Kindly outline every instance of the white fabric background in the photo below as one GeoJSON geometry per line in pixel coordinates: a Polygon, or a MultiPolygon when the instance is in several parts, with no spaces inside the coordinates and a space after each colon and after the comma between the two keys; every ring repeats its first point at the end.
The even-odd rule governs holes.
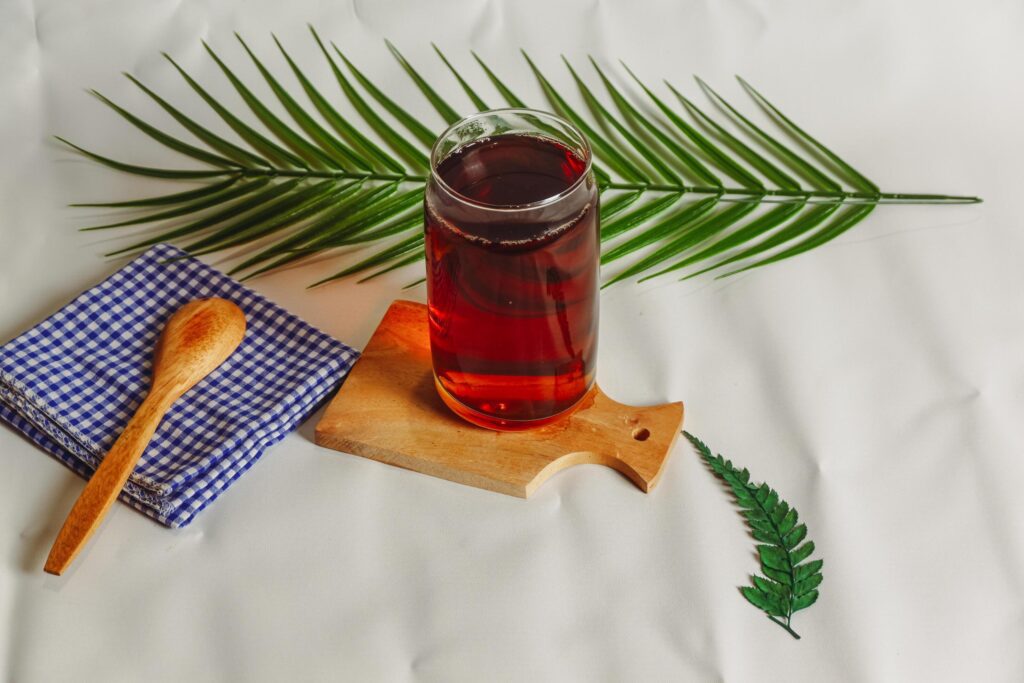
{"type": "MultiPolygon", "coordinates": [[[[820,602],[793,620],[805,639],[796,642],[742,600],[736,589],[756,567],[751,544],[728,497],[688,447],[678,445],[658,490],[646,497],[613,471],[588,465],[556,476],[528,502],[463,487],[313,446],[312,421],[277,447],[190,528],[172,533],[120,504],[71,574],[58,580],[41,573],[45,553],[83,482],[5,427],[0,433],[0,679],[15,681],[238,681],[327,680],[380,681],[1024,681],[1024,517],[1021,513],[1024,391],[1024,241],[1020,208],[1024,59],[1024,6],[1019,1],[611,2],[182,2],[5,0],[0,6],[0,340],[11,338],[116,268],[98,235],[75,232],[87,218],[67,202],[146,195],[167,186],[102,169],[49,141],[54,132],[119,157],[174,166],[175,156],[148,142],[82,90],[88,86],[163,121],[120,72],[125,69],[213,123],[159,53],[164,49],[230,102],[238,101],[199,44],[205,38],[255,83],[257,77],[231,33],[238,29],[289,85],[293,83],[269,36],[274,31],[336,102],[342,100],[304,25],[311,21],[410,108],[440,125],[382,45],[387,36],[460,107],[469,107],[429,48],[433,40],[497,103],[468,54],[474,48],[535,105],[544,102],[516,50],[523,46],[569,91],[557,55],[627,61],[653,84],[665,76],[696,96],[689,74],[697,72],[751,112],[756,111],[730,77],[740,72],[813,133],[889,190],[978,193],[987,203],[972,207],[885,207],[836,243],[784,264],[729,280],[616,286],[603,295],[599,381],[613,397],[637,404],[685,399],[688,428],[777,488],[799,508],[826,563],[820,602]]],[[[258,279],[255,288],[346,342],[361,347],[412,269],[361,287],[349,281],[307,292],[303,286],[338,267],[329,261],[258,279]]]]}

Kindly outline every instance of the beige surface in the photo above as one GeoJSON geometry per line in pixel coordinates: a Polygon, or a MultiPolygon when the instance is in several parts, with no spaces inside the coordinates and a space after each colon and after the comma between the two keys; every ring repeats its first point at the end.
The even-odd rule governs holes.
{"type": "MultiPolygon", "coordinates": [[[[68,202],[134,198],[167,190],[164,185],[102,170],[48,141],[53,132],[141,163],[180,164],[82,91],[93,86],[120,104],[166,121],[119,73],[126,69],[215,126],[158,52],[166,50],[203,83],[238,107],[241,103],[198,43],[204,37],[247,79],[259,78],[230,33],[237,29],[289,85],[293,84],[268,34],[272,30],[326,91],[335,85],[303,23],[312,23],[433,127],[441,124],[385,51],[386,35],[461,109],[468,103],[429,48],[434,40],[495,104],[467,50],[475,49],[530,103],[543,101],[516,49],[521,46],[572,95],[557,55],[563,52],[582,70],[590,52],[625,85],[618,58],[655,84],[664,76],[695,97],[689,74],[697,73],[750,113],[757,113],[730,78],[739,72],[800,123],[888,190],[977,192],[987,203],[958,208],[900,207],[881,210],[836,243],[790,262],[725,281],[663,279],[603,291],[598,381],[617,400],[639,406],[686,398],[688,429],[771,484],[798,508],[826,564],[819,603],[793,620],[804,640],[796,642],[745,603],[736,589],[756,567],[751,543],[726,493],[680,440],[653,495],[642,495],[622,476],[603,467],[574,467],[552,478],[527,501],[464,487],[313,445],[315,418],[269,453],[190,527],[174,533],[119,504],[74,569],[57,581],[38,569],[82,481],[26,441],[0,427],[0,679],[7,681],[540,681],[1020,682],[1024,674],[1024,518],[1019,509],[1024,467],[1024,224],[1020,195],[1024,182],[1024,8],[1019,1],[844,0],[692,2],[473,0],[434,2],[198,2],[6,0],[0,10],[0,335],[10,338],[120,265],[102,258],[109,236],[74,231],[87,222],[68,202]]],[[[363,285],[347,282],[307,291],[305,285],[339,268],[330,260],[253,281],[256,289],[346,342],[363,347],[388,305],[415,276],[413,267],[363,285]]]]}

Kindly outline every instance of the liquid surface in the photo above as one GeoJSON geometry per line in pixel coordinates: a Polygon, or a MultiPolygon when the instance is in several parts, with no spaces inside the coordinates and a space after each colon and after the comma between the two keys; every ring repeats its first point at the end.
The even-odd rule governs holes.
{"type": "Polygon", "coordinates": [[[463,196],[484,204],[497,207],[519,206],[547,200],[563,192],[579,179],[585,170],[585,162],[572,150],[552,140],[530,135],[506,135],[479,140],[456,151],[439,164],[438,173],[447,185],[463,196]]]}
{"type": "Polygon", "coordinates": [[[432,182],[427,186],[426,205],[427,280],[432,357],[437,382],[447,403],[463,417],[492,428],[511,429],[541,425],[574,406],[588,391],[594,378],[598,313],[598,261],[597,190],[591,177],[578,184],[587,164],[569,148],[549,139],[523,135],[502,135],[469,144],[441,162],[438,172],[450,189],[476,203],[462,202],[432,182]],[[507,210],[508,206],[531,205],[521,210],[507,210]]]}

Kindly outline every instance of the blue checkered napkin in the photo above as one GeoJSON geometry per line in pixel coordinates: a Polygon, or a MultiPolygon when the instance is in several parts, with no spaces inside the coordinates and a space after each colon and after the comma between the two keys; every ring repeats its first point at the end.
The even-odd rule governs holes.
{"type": "Polygon", "coordinates": [[[167,526],[183,527],[246,471],[267,449],[295,428],[338,386],[359,354],[225,275],[169,245],[158,245],[30,330],[0,348],[0,417],[81,475],[89,476],[115,441],[148,390],[155,344],[168,318],[184,304],[195,299],[217,296],[236,302],[246,314],[247,330],[242,344],[225,363],[176,402],[159,427],[122,493],[121,499],[167,526]]]}

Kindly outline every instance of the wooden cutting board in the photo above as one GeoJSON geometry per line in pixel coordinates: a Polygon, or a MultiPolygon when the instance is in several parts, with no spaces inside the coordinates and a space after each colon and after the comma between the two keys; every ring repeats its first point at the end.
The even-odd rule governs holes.
{"type": "Polygon", "coordinates": [[[683,404],[678,402],[649,407],[631,407],[609,399],[596,385],[574,413],[557,423],[534,430],[515,432],[495,432],[472,425],[455,416],[442,402],[436,392],[430,358],[426,305],[401,300],[393,302],[362,354],[316,428],[316,444],[452,481],[524,498],[555,473],[576,464],[601,464],[618,470],[646,493],[657,484],[670,451],[682,427],[683,404]]]}

